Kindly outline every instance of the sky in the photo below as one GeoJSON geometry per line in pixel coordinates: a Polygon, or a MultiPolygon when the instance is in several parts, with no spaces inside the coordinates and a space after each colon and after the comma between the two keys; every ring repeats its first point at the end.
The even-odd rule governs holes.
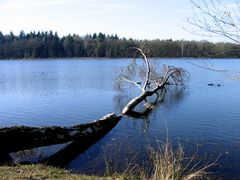
{"type": "Polygon", "coordinates": [[[53,32],[57,31],[60,36],[76,33],[83,36],[90,33],[101,32],[108,34],[116,34],[121,37],[137,39],[169,39],[178,40],[182,39],[189,40],[202,40],[206,38],[188,32],[184,29],[191,29],[190,24],[186,23],[187,18],[192,16],[192,8],[190,0],[0,0],[0,29],[5,35],[11,31],[15,34],[18,34],[22,29],[26,32],[35,31],[47,31],[52,30],[53,32]]]}

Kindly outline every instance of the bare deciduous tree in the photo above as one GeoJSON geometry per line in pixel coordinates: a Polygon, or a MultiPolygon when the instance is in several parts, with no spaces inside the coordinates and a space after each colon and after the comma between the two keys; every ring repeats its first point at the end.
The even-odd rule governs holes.
{"type": "Polygon", "coordinates": [[[234,42],[239,44],[240,42],[240,6],[237,0],[235,3],[226,3],[220,0],[203,0],[201,1],[191,0],[191,2],[193,6],[193,15],[192,17],[187,19],[188,22],[199,29],[196,32],[195,30],[191,31],[193,33],[208,36],[213,36],[224,37],[234,42]],[[199,31],[199,30],[204,30],[200,32],[199,31]]]}
{"type": "Polygon", "coordinates": [[[133,58],[130,64],[126,67],[122,69],[121,73],[117,76],[116,81],[116,87],[120,90],[124,90],[125,85],[132,85],[140,90],[140,95],[134,98],[130,101],[128,103],[122,110],[122,114],[127,115],[143,115],[148,113],[153,107],[156,101],[153,103],[149,103],[145,104],[146,110],[141,113],[134,111],[134,108],[143,101],[147,101],[147,97],[151,96],[156,93],[158,99],[160,90],[162,91],[161,95],[164,95],[163,91],[166,91],[165,86],[170,85],[181,86],[185,84],[188,73],[184,69],[166,65],[163,65],[162,69],[158,69],[154,64],[150,62],[142,50],[142,49],[133,47],[135,48],[130,48],[130,50],[134,50],[133,58]]]}

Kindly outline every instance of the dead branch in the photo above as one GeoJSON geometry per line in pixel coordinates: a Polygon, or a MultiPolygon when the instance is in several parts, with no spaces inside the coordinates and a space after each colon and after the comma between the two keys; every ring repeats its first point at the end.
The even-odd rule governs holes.
{"type": "MultiPolygon", "coordinates": [[[[133,59],[129,66],[125,67],[121,72],[116,79],[116,87],[121,90],[125,88],[122,87],[127,84],[127,85],[131,84],[141,90],[141,94],[133,99],[126,105],[122,111],[122,114],[127,115],[136,114],[141,115],[143,114],[135,111],[134,112],[134,108],[143,101],[147,99],[147,97],[151,96],[156,93],[158,97],[158,91],[164,89],[168,85],[172,85],[181,86],[185,84],[188,73],[184,69],[166,65],[164,65],[161,71],[157,70],[156,66],[149,62],[148,58],[146,56],[140,48],[130,48],[135,51],[133,59]],[[138,54],[140,58],[136,58],[138,54]]],[[[152,109],[152,105],[146,108],[147,112],[152,109]]]]}

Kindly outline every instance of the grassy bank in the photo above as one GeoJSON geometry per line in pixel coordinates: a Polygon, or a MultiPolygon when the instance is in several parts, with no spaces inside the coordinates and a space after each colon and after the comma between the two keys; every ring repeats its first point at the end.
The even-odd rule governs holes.
{"type": "Polygon", "coordinates": [[[60,169],[48,166],[40,165],[18,165],[14,166],[1,166],[0,169],[0,179],[5,180],[43,180],[47,179],[52,180],[62,179],[67,180],[103,180],[112,179],[110,178],[104,178],[92,176],[88,176],[70,173],[70,172],[63,169],[60,169]]]}
{"type": "Polygon", "coordinates": [[[185,158],[183,149],[180,145],[174,152],[170,143],[166,142],[161,145],[158,151],[156,151],[150,148],[149,151],[149,155],[151,167],[146,167],[142,168],[136,164],[129,164],[126,168],[124,172],[120,174],[116,173],[109,174],[105,177],[87,176],[78,174],[74,174],[66,170],[48,166],[38,164],[36,165],[26,165],[4,166],[0,166],[0,179],[7,180],[17,179],[18,180],[24,179],[33,180],[54,179],[83,180],[116,180],[114,179],[123,180],[127,179],[136,180],[146,180],[144,179],[153,180],[186,180],[205,179],[209,179],[207,170],[216,163],[210,164],[205,164],[201,165],[197,162],[194,161],[195,157],[185,158]]]}

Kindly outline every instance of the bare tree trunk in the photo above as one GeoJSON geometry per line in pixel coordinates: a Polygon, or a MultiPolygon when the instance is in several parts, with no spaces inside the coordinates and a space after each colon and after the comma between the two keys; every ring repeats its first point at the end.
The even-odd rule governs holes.
{"type": "Polygon", "coordinates": [[[147,97],[152,95],[153,93],[149,91],[144,91],[141,95],[134,98],[130,101],[129,102],[124,108],[122,111],[123,116],[124,115],[126,115],[130,114],[131,110],[132,112],[133,110],[136,106],[147,98],[147,97]]]}
{"type": "MultiPolygon", "coordinates": [[[[158,103],[159,102],[163,100],[165,96],[166,92],[166,91],[167,90],[163,89],[162,88],[161,95],[160,97],[158,93],[155,94],[157,95],[155,100],[152,102],[148,102],[144,103],[144,110],[140,112],[134,110],[134,107],[138,105],[138,103],[136,103],[136,104],[132,106],[131,111],[128,107],[128,110],[125,106],[126,109],[124,110],[127,112],[124,112],[125,114],[135,118],[146,118],[151,112],[158,103]]],[[[140,101],[139,103],[143,101],[138,100],[140,101]]]]}
{"type": "Polygon", "coordinates": [[[114,127],[118,123],[122,116],[117,116],[113,113],[98,120],[87,124],[83,124],[70,127],[44,127],[40,128],[21,126],[16,127],[4,128],[0,129],[0,142],[1,146],[0,150],[1,158],[0,161],[5,159],[1,157],[8,157],[7,161],[9,158],[8,154],[11,152],[15,152],[19,151],[38,147],[64,143],[72,141],[78,141],[82,139],[86,139],[83,143],[89,138],[90,139],[99,135],[104,134],[114,127]]]}

